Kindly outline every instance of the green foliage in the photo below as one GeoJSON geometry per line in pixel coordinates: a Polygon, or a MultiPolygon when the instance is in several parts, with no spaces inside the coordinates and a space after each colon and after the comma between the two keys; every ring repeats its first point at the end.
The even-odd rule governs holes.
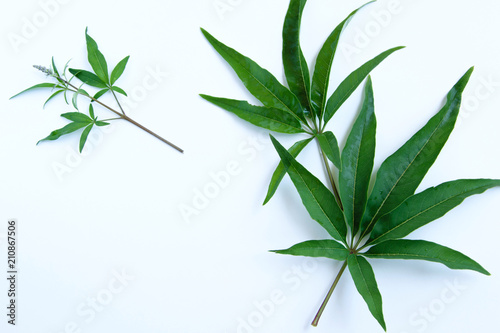
{"type": "Polygon", "coordinates": [[[183,150],[136,122],[126,115],[115,92],[125,96],[128,94],[121,88],[114,85],[117,80],[121,77],[129,60],[129,56],[126,57],[117,64],[110,74],[108,71],[108,65],[106,59],[99,49],[97,44],[93,38],[89,36],[86,28],[85,34],[87,49],[87,58],[92,71],[81,69],[68,68],[68,62],[62,71],[58,70],[55,63],[54,58],[52,58],[52,65],[50,69],[42,66],[33,66],[46,74],[48,78],[57,81],[54,83],[43,83],[35,85],[11,97],[11,99],[32,90],[42,88],[48,88],[55,90],[45,102],[44,107],[51,100],[63,93],[65,102],[69,105],[68,94],[72,94],[71,100],[71,104],[78,112],[74,113],[67,113],[60,115],[73,122],[60,129],[51,132],[49,136],[39,141],[56,140],[62,136],[72,133],[82,128],[84,128],[79,141],[79,151],[82,152],[88,137],[90,133],[95,126],[105,126],[110,125],[108,121],[119,120],[125,120],[159,139],[180,152],[183,152],[183,150]],[[103,120],[98,120],[94,113],[92,103],[99,104],[116,117],[103,120]],[[91,103],[89,109],[89,116],[79,112],[78,99],[79,96],[84,96],[91,103]],[[109,92],[112,94],[117,104],[119,110],[115,110],[100,100],[100,98],[109,92]],[[86,86],[100,89],[92,95],[81,87],[86,86]],[[83,83],[78,87],[71,83],[74,78],[76,78],[83,83]],[[67,72],[73,76],[68,78],[67,72]]]}
{"type": "Polygon", "coordinates": [[[500,185],[500,180],[482,179],[466,179],[447,182],[415,194],[416,190],[448,139],[454,127],[460,107],[462,95],[474,68],[468,70],[449,92],[444,107],[399,149],[382,163],[372,183],[375,154],[376,124],[374,96],[370,72],[389,56],[403,47],[392,48],[374,57],[347,76],[328,98],[327,96],[332,66],[342,31],[360,8],[354,11],[333,30],[319,52],[311,80],[308,66],[300,45],[300,26],[306,0],[291,0],[284,22],[282,55],[287,87],[278,82],[275,77],[252,60],[223,44],[203,29],[203,34],[218,53],[229,63],[250,93],[264,105],[255,107],[247,102],[201,95],[206,100],[257,126],[279,133],[307,135],[287,150],[271,134],[271,140],[280,158],[280,162],[273,174],[264,203],[272,198],[284,176],[288,174],[311,218],[320,224],[333,239],[303,241],[287,249],[271,251],[280,254],[314,257],[325,257],[344,263],[313,323],[315,327],[343,272],[348,268],[359,293],[365,301],[369,310],[382,327],[386,329],[382,306],[382,299],[372,267],[367,259],[419,259],[443,264],[450,268],[471,270],[488,275],[487,271],[475,261],[459,252],[428,241],[402,239],[415,230],[443,216],[470,196],[500,185]],[[341,152],[335,135],[325,127],[333,116],[364,80],[366,82],[362,107],[347,137],[345,145],[341,152]],[[298,155],[313,139],[317,141],[329,180],[328,187],[296,160],[298,155]],[[338,187],[335,174],[331,166],[338,168],[338,187]]]}

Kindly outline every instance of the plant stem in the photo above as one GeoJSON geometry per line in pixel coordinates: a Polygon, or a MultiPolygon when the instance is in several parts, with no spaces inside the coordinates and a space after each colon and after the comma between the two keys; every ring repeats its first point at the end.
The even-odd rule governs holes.
{"type": "MultiPolygon", "coordinates": [[[[335,198],[341,210],[343,211],[343,207],[337,187],[330,167],[326,155],[322,149],[321,150],[321,145],[319,145],[319,140],[318,142],[319,148],[321,153],[323,162],[327,172],[332,188],[335,198]]],[[[316,138],[318,141],[317,137],[316,138]]]]}
{"type": "Polygon", "coordinates": [[[324,311],[328,302],[332,295],[339,281],[347,266],[347,261],[345,261],[339,272],[336,277],[329,291],[324,300],[315,317],[311,324],[311,325],[315,327],[317,326],[322,314],[324,311]]]}
{"type": "MultiPolygon", "coordinates": [[[[89,95],[83,95],[89,98],[93,101],[99,104],[117,115],[119,119],[122,119],[127,121],[141,129],[175,149],[181,153],[185,152],[176,145],[163,138],[157,134],[135,121],[129,117],[117,111],[98,100],[89,95]]],[[[78,93],[79,89],[67,81],[61,78],[68,86],[72,88],[78,93]]]]}
{"type": "Polygon", "coordinates": [[[113,89],[111,87],[110,90],[111,91],[113,96],[123,115],[126,115],[124,110],[121,105],[113,89]]]}

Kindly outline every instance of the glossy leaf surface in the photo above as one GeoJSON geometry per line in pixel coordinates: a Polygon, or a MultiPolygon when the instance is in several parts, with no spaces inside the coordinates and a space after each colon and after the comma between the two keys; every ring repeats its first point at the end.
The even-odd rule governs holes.
{"type": "Polygon", "coordinates": [[[293,246],[288,249],[282,250],[278,250],[270,251],[280,254],[292,255],[296,256],[319,257],[323,257],[332,259],[342,261],[346,260],[349,252],[343,245],[333,240],[312,240],[297,244],[293,246]]]}

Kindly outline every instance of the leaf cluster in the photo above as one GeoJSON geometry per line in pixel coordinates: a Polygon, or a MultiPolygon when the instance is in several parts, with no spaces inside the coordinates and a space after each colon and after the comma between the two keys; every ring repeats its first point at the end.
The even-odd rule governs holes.
{"type": "Polygon", "coordinates": [[[345,78],[330,96],[328,92],[332,66],[341,34],[351,19],[361,8],[354,11],[333,30],[319,51],[312,76],[300,45],[300,24],[306,0],[291,0],[284,22],[282,55],[287,84],[283,85],[269,72],[247,57],[217,40],[202,28],[202,32],[208,41],[233,69],[249,92],[261,102],[262,106],[252,105],[245,101],[202,95],[206,100],[257,126],[276,132],[290,134],[307,134],[309,138],[298,141],[287,150],[271,135],[271,140],[281,160],[272,177],[264,203],[270,200],[284,176],[288,174],[310,216],[326,230],[332,239],[304,241],[287,249],[274,251],[281,254],[327,258],[345,262],[313,323],[315,327],[342,273],[347,267],[358,291],[376,320],[386,329],[382,308],[382,300],[369,259],[397,259],[424,260],[440,263],[452,269],[466,269],[489,275],[483,267],[462,253],[429,241],[402,239],[417,229],[441,217],[468,197],[500,185],[500,180],[484,179],[464,179],[447,182],[417,193],[417,188],[432,165],[452,132],[459,112],[462,95],[474,68],[469,69],[448,93],[445,106],[402,146],[381,164],[371,188],[376,142],[376,123],[373,88],[370,72],[390,55],[403,47],[391,48],[368,61],[345,78]],[[341,152],[335,135],[325,127],[336,112],[362,82],[366,82],[362,107],[348,135],[345,145],[341,152]],[[329,178],[331,188],[324,184],[296,159],[300,152],[313,140],[317,141],[329,178]],[[332,166],[338,169],[338,181],[334,175],[332,166]]]}

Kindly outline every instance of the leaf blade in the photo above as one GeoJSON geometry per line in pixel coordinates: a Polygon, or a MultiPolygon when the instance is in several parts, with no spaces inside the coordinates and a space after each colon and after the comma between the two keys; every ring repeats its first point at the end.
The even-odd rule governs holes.
{"type": "Polygon", "coordinates": [[[130,56],[127,56],[118,63],[112,71],[111,73],[110,80],[110,84],[112,85],[120,78],[124,71],[129,60],[130,56]]]}
{"type": "Polygon", "coordinates": [[[338,143],[336,138],[331,131],[327,131],[319,134],[317,136],[318,141],[322,150],[330,161],[339,169],[341,169],[341,162],[340,151],[338,143]]]}
{"type": "Polygon", "coordinates": [[[473,270],[486,275],[491,275],[482,266],[470,258],[459,252],[435,243],[421,240],[412,240],[401,239],[397,240],[389,240],[376,245],[372,247],[366,252],[361,255],[371,258],[418,260],[423,260],[440,263],[452,269],[464,269],[473,270]]]}
{"type": "Polygon", "coordinates": [[[44,88],[51,88],[53,89],[57,87],[59,85],[55,83],[40,83],[42,84],[37,84],[26,89],[16,94],[9,98],[10,99],[12,99],[24,93],[35,89],[44,88]]]}
{"type": "Polygon", "coordinates": [[[97,88],[107,88],[107,86],[105,82],[95,74],[85,70],[80,69],[76,69],[70,68],[69,71],[72,74],[84,83],[97,88]]]}
{"type": "Polygon", "coordinates": [[[345,261],[349,255],[349,251],[341,244],[333,240],[310,240],[295,245],[287,249],[281,250],[275,250],[269,251],[280,254],[299,256],[316,257],[322,257],[341,261],[345,261]]]}
{"type": "Polygon", "coordinates": [[[86,127],[82,133],[79,144],[79,152],[81,153],[84,147],[87,140],[89,134],[92,129],[94,124],[92,123],[86,127]]]}
{"type": "Polygon", "coordinates": [[[85,34],[87,47],[88,59],[89,63],[93,69],[95,74],[106,84],[109,84],[109,79],[107,63],[103,54],[99,51],[98,46],[94,39],[88,35],[88,29],[86,29],[85,34]]]}
{"type": "Polygon", "coordinates": [[[81,122],[73,122],[68,124],[62,128],[52,131],[48,136],[38,141],[37,144],[38,144],[43,141],[51,141],[59,139],[61,136],[69,134],[78,130],[86,126],[86,124],[81,122]]]}

